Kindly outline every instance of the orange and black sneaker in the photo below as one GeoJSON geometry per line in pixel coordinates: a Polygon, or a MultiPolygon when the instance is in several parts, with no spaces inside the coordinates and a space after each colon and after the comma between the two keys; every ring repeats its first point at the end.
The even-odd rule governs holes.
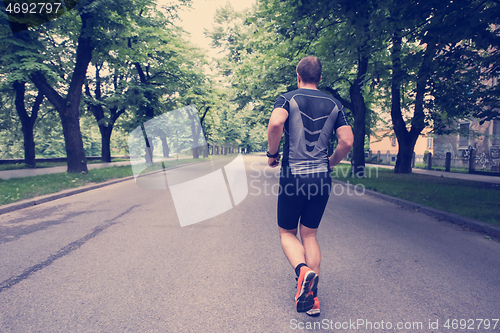
{"type": "Polygon", "coordinates": [[[298,290],[295,297],[296,302],[296,306],[297,312],[305,312],[310,310],[314,305],[314,296],[311,291],[316,287],[317,283],[316,281],[317,277],[316,273],[306,266],[300,267],[300,273],[297,284],[297,288],[298,290]]]}
{"type": "Polygon", "coordinates": [[[317,295],[318,291],[319,276],[317,276],[315,280],[315,284],[311,286],[309,293],[311,295],[313,295],[314,299],[314,304],[312,308],[310,310],[306,311],[307,314],[311,316],[319,316],[320,314],[320,309],[319,300],[317,295]]]}
{"type": "Polygon", "coordinates": [[[319,301],[318,297],[314,297],[314,304],[312,308],[305,312],[310,316],[319,316],[320,314],[320,308],[319,301]]]}

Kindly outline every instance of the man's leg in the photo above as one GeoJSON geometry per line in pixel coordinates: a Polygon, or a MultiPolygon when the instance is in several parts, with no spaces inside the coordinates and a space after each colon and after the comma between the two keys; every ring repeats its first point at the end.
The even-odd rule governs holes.
{"type": "Polygon", "coordinates": [[[302,242],[304,254],[305,262],[309,268],[311,268],[318,276],[320,271],[321,254],[318,242],[316,236],[317,232],[317,228],[312,229],[300,224],[300,234],[302,242]]]}
{"type": "Polygon", "coordinates": [[[296,235],[297,229],[289,230],[279,227],[282,248],[291,265],[295,269],[297,276],[297,292],[295,297],[297,312],[305,312],[310,310],[314,305],[314,297],[311,288],[317,284],[317,274],[305,264],[305,253],[303,244],[299,240],[296,235]]]}
{"type": "Polygon", "coordinates": [[[304,247],[297,237],[297,229],[288,230],[280,227],[279,228],[280,237],[281,241],[281,245],[285,255],[294,269],[301,263],[306,263],[304,247]]]}
{"type": "Polygon", "coordinates": [[[321,254],[318,242],[316,236],[317,232],[317,228],[309,228],[303,225],[300,225],[300,233],[302,241],[304,247],[305,257],[307,266],[311,268],[317,275],[315,283],[311,288],[310,292],[314,297],[314,304],[312,308],[305,312],[311,316],[318,316],[320,313],[320,309],[319,300],[317,294],[318,291],[317,288],[319,280],[320,265],[321,259],[321,254]]]}
{"type": "Polygon", "coordinates": [[[306,263],[306,265],[319,275],[321,258],[320,248],[316,238],[317,230],[300,225],[300,233],[302,242],[296,237],[297,229],[288,230],[279,227],[282,248],[291,265],[294,269],[301,263],[306,263]]]}

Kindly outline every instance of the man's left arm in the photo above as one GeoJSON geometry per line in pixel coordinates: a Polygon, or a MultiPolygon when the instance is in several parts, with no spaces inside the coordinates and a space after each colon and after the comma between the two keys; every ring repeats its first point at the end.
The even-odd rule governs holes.
{"type": "MultiPolygon", "coordinates": [[[[278,152],[280,142],[283,132],[284,123],[288,117],[288,113],[286,109],[282,108],[275,108],[272,113],[269,121],[268,130],[268,143],[269,147],[268,151],[272,156],[278,152]]],[[[281,155],[279,155],[275,158],[269,158],[268,161],[269,166],[274,167],[278,166],[281,155]]]]}

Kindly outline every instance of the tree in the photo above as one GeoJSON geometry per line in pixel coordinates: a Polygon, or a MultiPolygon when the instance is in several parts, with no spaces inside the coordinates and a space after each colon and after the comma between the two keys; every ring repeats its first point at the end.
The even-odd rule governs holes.
{"type": "Polygon", "coordinates": [[[24,140],[24,146],[25,164],[32,168],[36,168],[35,155],[34,126],[42,103],[44,98],[43,94],[39,92],[38,93],[31,107],[31,114],[29,115],[25,105],[26,82],[14,81],[13,86],[16,95],[15,98],[15,104],[17,113],[21,121],[24,140]]]}
{"type": "Polygon", "coordinates": [[[117,100],[122,94],[123,88],[121,87],[123,79],[123,75],[118,75],[118,69],[115,69],[114,73],[110,75],[113,81],[112,84],[112,94],[106,101],[103,95],[103,83],[100,74],[104,64],[95,64],[95,86],[94,95],[92,95],[88,82],[85,86],[86,99],[85,100],[98,125],[101,136],[101,160],[104,162],[111,162],[111,148],[110,150],[111,137],[114,126],[119,117],[126,111],[126,107],[122,101],[117,100]]]}
{"type": "MultiPolygon", "coordinates": [[[[85,8],[85,5],[90,5],[94,1],[87,1],[80,10],[79,17],[81,21],[80,33],[77,41],[76,58],[75,64],[71,80],[65,97],[61,96],[47,78],[47,73],[40,70],[36,70],[30,74],[30,78],[35,85],[47,98],[54,106],[58,112],[62,123],[67,155],[67,170],[71,173],[87,173],[86,158],[83,145],[79,122],[80,106],[80,99],[87,68],[92,56],[93,45],[92,40],[92,33],[95,17],[91,7],[85,8]]],[[[33,37],[31,36],[26,39],[27,42],[34,43],[33,37]]]]}
{"type": "Polygon", "coordinates": [[[499,38],[491,28],[491,23],[498,23],[498,4],[488,1],[435,1],[420,4],[409,1],[402,3],[397,7],[391,7],[389,31],[392,36],[391,56],[392,64],[391,95],[392,99],[391,116],[399,147],[395,169],[395,173],[410,173],[413,151],[417,138],[430,119],[434,119],[436,128],[442,127],[441,120],[454,118],[470,114],[481,115],[482,111],[494,109],[495,102],[488,106],[481,102],[488,100],[487,96],[493,96],[490,89],[485,89],[482,83],[485,79],[481,69],[491,58],[486,51],[493,46],[497,46],[499,38]],[[409,131],[401,110],[401,84],[406,80],[414,82],[413,99],[413,115],[409,131]],[[419,43],[421,47],[409,53],[403,52],[404,44],[414,44],[419,43]],[[468,22],[468,27],[464,28],[462,22],[468,22]]]}
{"type": "MultiPolygon", "coordinates": [[[[8,65],[1,72],[4,84],[2,90],[9,95],[13,94],[14,106],[21,123],[21,127],[23,135],[25,164],[32,168],[36,167],[35,158],[34,127],[36,122],[39,110],[44,98],[43,94],[39,92],[32,102],[31,113],[28,113],[26,102],[30,99],[31,91],[26,92],[26,87],[28,79],[24,76],[16,71],[13,76],[8,65]]],[[[2,40],[1,48],[2,53],[6,56],[2,59],[5,65],[11,63],[13,59],[12,53],[19,52],[26,52],[22,40],[17,40],[18,35],[8,34],[6,26],[2,25],[1,34],[8,37],[2,40]]],[[[9,15],[10,23],[10,29],[15,32],[19,29],[26,30],[26,24],[18,21],[18,18],[13,15],[9,15]]],[[[18,56],[16,60],[21,59],[18,56]]],[[[3,11],[0,15],[4,15],[3,11]]]]}
{"type": "MultiPolygon", "coordinates": [[[[134,105],[134,113],[128,124],[129,128],[135,128],[159,115],[186,105],[195,104],[198,110],[207,111],[203,96],[209,93],[203,68],[206,63],[204,56],[200,50],[190,45],[185,39],[183,30],[173,25],[173,19],[179,6],[175,5],[166,8],[166,14],[157,11],[155,6],[148,6],[148,1],[142,4],[136,7],[133,13],[133,18],[136,23],[131,27],[140,27],[128,30],[123,41],[119,42],[118,54],[121,60],[130,65],[131,79],[128,85],[127,101],[129,105],[134,105]]],[[[162,132],[160,128],[154,133],[162,142],[164,156],[169,154],[168,142],[167,137],[169,133],[162,132]]],[[[151,163],[153,145],[149,144],[155,138],[145,138],[147,163],[151,163]]],[[[193,149],[193,157],[198,158],[199,154],[198,149],[193,149]]],[[[200,134],[193,132],[193,138],[200,134]]],[[[203,114],[195,116],[203,117],[203,114]]]]}
{"type": "Polygon", "coordinates": [[[295,63],[304,56],[311,54],[318,56],[324,64],[323,79],[318,88],[323,89],[329,92],[351,111],[354,120],[353,173],[360,177],[364,176],[365,159],[364,154],[367,121],[370,117],[366,96],[372,89],[377,75],[378,67],[378,54],[384,51],[387,44],[384,38],[384,31],[378,24],[385,11],[380,6],[380,1],[349,1],[345,0],[327,1],[322,0],[304,1],[285,1],[265,0],[261,2],[260,11],[280,35],[284,36],[289,45],[287,52],[292,55],[295,63]]]}
{"type": "Polygon", "coordinates": [[[4,59],[8,65],[5,69],[10,72],[11,80],[25,81],[30,79],[39,91],[47,98],[57,111],[61,120],[65,142],[68,165],[68,172],[87,172],[86,159],[79,122],[81,94],[88,66],[92,58],[92,53],[96,45],[105,38],[107,31],[119,30],[121,24],[117,17],[125,17],[127,9],[131,7],[132,2],[118,4],[111,0],[104,1],[84,0],[74,10],[42,26],[26,29],[26,23],[16,22],[25,27],[8,39],[7,55],[4,59]],[[63,96],[62,91],[67,92],[63,96]]]}
{"type": "Polygon", "coordinates": [[[22,158],[23,154],[23,143],[22,130],[15,107],[15,96],[12,89],[12,84],[5,83],[0,85],[0,111],[1,115],[0,120],[0,154],[1,158],[22,158]]]}
{"type": "Polygon", "coordinates": [[[266,128],[276,97],[296,84],[295,77],[295,67],[291,64],[290,55],[285,51],[289,46],[281,42],[285,39],[271,29],[268,22],[253,10],[249,13],[237,12],[229,5],[218,9],[215,18],[216,24],[213,30],[206,33],[212,38],[213,47],[221,49],[222,58],[217,59],[217,69],[224,79],[216,95],[218,100],[224,101],[210,119],[217,117],[217,134],[212,131],[209,137],[228,143],[235,144],[248,150],[264,150],[267,143],[266,128]]]}

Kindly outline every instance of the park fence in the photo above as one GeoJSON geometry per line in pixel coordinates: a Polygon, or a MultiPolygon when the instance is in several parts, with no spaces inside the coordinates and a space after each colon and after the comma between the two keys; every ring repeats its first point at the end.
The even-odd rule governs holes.
{"type": "MultiPolygon", "coordinates": [[[[488,150],[482,150],[471,147],[465,150],[460,150],[458,154],[454,154],[450,152],[433,154],[428,152],[426,155],[413,154],[412,167],[418,164],[423,165],[427,169],[431,169],[435,168],[442,169],[446,171],[451,171],[452,169],[465,171],[469,173],[492,175],[500,176],[500,149],[492,148],[488,150]]],[[[369,151],[365,153],[365,161],[368,163],[391,165],[389,164],[395,164],[397,157],[397,153],[389,151],[384,152],[378,151],[375,153],[369,151]]]]}
{"type": "Polygon", "coordinates": [[[426,168],[431,169],[434,167],[444,167],[446,171],[450,171],[452,168],[463,169],[467,169],[469,173],[490,174],[495,174],[500,176],[500,149],[481,150],[470,147],[468,149],[459,151],[459,153],[455,154],[451,152],[441,153],[437,153],[433,156],[430,152],[426,159],[426,168]]]}

